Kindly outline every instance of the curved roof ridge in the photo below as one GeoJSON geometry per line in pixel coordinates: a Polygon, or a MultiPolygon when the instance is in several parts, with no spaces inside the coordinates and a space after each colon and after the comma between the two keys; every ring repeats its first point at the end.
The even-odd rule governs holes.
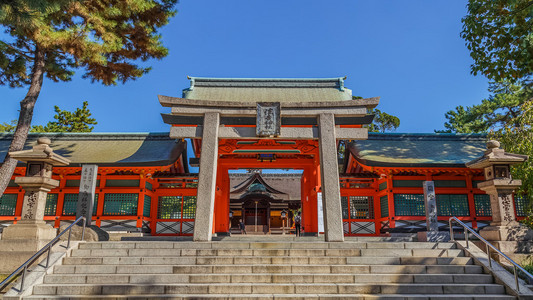
{"type": "Polygon", "coordinates": [[[469,140],[475,140],[477,141],[482,140],[486,140],[488,135],[484,133],[381,133],[369,132],[368,137],[369,140],[410,140],[414,139],[419,140],[469,140]]]}
{"type": "Polygon", "coordinates": [[[243,78],[233,77],[198,77],[188,76],[188,79],[194,80],[207,81],[336,81],[343,80],[347,77],[343,76],[338,77],[316,78],[257,78],[247,77],[243,78]]]}
{"type": "MultiPolygon", "coordinates": [[[[155,139],[161,139],[176,140],[170,137],[168,132],[35,132],[28,134],[28,139],[33,140],[43,136],[55,139],[75,140],[92,139],[114,140],[135,139],[146,139],[150,140],[155,139]]],[[[13,136],[13,133],[5,133],[0,132],[0,140],[11,140],[13,136]]]]}

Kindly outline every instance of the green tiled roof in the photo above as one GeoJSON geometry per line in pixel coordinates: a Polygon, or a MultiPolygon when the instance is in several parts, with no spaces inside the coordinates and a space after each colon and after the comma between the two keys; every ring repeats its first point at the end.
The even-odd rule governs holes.
{"type": "Polygon", "coordinates": [[[466,167],[465,163],[482,156],[486,148],[487,136],[482,134],[419,134],[397,133],[369,133],[369,140],[354,141],[350,143],[348,149],[357,160],[366,165],[371,166],[402,167],[466,167]]]}
{"type": "MultiPolygon", "coordinates": [[[[38,137],[45,136],[51,139],[54,152],[66,157],[72,161],[70,166],[78,166],[82,164],[94,163],[103,166],[159,166],[168,165],[174,163],[185,150],[185,143],[170,138],[168,133],[43,133],[30,133],[24,149],[28,149],[35,145],[38,137]]],[[[12,134],[0,133],[0,161],[3,161],[9,147],[12,138],[12,134]]]]}
{"type": "Polygon", "coordinates": [[[191,77],[191,87],[183,90],[183,98],[189,99],[204,100],[234,101],[245,102],[312,102],[335,101],[352,100],[352,93],[350,89],[344,88],[344,80],[342,77],[332,78],[264,78],[211,78],[191,77]]]}

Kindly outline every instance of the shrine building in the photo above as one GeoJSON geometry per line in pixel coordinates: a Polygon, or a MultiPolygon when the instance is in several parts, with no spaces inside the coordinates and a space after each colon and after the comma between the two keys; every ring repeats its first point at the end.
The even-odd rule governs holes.
{"type": "MultiPolygon", "coordinates": [[[[53,151],[72,160],[70,166],[53,168],[53,177],[61,183],[47,195],[45,221],[56,227],[75,220],[82,164],[98,164],[97,184],[93,209],[93,224],[109,231],[143,232],[155,236],[192,236],[197,241],[209,241],[213,235],[238,234],[238,222],[242,219],[248,231],[258,234],[275,234],[290,233],[294,214],[301,212],[304,235],[315,236],[323,232],[327,241],[342,241],[345,236],[373,236],[426,230],[423,181],[434,181],[440,230],[447,230],[448,217],[455,216],[477,230],[491,222],[490,197],[476,187],[484,179],[482,169],[468,169],[465,164],[483,155],[487,138],[484,134],[444,134],[368,133],[364,125],[371,123],[374,116],[369,112],[379,104],[379,98],[353,99],[351,90],[344,86],[344,78],[292,79],[238,79],[193,77],[181,97],[159,96],[159,101],[163,108],[162,120],[169,125],[169,131],[162,133],[49,133],[29,134],[25,149],[33,146],[39,136],[51,138],[53,151]],[[189,166],[199,166],[199,173],[189,171],[189,166]],[[187,143],[192,145],[192,153],[187,153],[187,143]],[[283,173],[277,170],[293,170],[283,173]]],[[[26,173],[24,164],[18,164],[11,182],[0,200],[0,230],[20,220],[24,191],[13,179],[26,173]]],[[[13,134],[0,134],[0,159],[4,159],[13,134]]],[[[525,200],[515,197],[514,202],[517,220],[525,217],[525,200]]]]}

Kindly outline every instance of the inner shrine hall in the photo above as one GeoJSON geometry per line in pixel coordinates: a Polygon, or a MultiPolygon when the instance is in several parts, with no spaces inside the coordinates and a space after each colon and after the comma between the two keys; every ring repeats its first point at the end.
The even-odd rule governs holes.
{"type": "MultiPolygon", "coordinates": [[[[489,196],[476,185],[484,179],[483,169],[468,168],[465,164],[483,155],[487,137],[479,134],[449,134],[369,133],[366,127],[373,119],[372,111],[379,103],[379,98],[354,99],[351,90],[344,86],[344,78],[285,79],[221,78],[190,77],[190,87],[183,90],[181,97],[157,96],[163,112],[162,119],[169,127],[169,131],[161,133],[50,133],[29,134],[25,149],[35,145],[38,137],[50,138],[53,151],[71,160],[71,165],[54,167],[52,177],[61,183],[47,195],[45,221],[56,228],[75,219],[82,166],[88,164],[99,166],[93,211],[93,224],[107,231],[141,232],[153,236],[193,236],[194,241],[210,241],[214,235],[240,234],[239,224],[242,219],[248,234],[294,234],[294,215],[301,212],[303,235],[313,236],[324,234],[326,241],[343,241],[345,236],[375,236],[424,231],[426,227],[423,182],[434,181],[439,228],[446,231],[448,217],[455,216],[476,230],[490,224],[492,214],[489,196]],[[192,172],[192,167],[199,167],[198,173],[192,172]]],[[[22,163],[17,166],[11,182],[0,200],[0,230],[21,220],[24,191],[13,179],[26,173],[26,166],[22,163]]],[[[514,197],[515,219],[525,218],[525,199],[514,197]]],[[[0,132],[0,160],[6,155],[12,135],[0,132]]]]}

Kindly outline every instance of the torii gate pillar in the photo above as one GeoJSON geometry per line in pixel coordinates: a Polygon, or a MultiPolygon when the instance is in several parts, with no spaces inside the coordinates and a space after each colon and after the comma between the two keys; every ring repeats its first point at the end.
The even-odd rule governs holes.
{"type": "Polygon", "coordinates": [[[216,112],[212,113],[205,113],[204,118],[202,138],[202,147],[201,151],[197,195],[197,204],[193,240],[196,241],[211,241],[214,209],[217,167],[218,159],[218,134],[220,119],[220,114],[216,112]]]}
{"type": "Polygon", "coordinates": [[[319,115],[319,140],[320,162],[322,189],[322,195],[324,219],[324,226],[325,240],[332,242],[340,242],[344,241],[343,224],[341,203],[340,194],[336,141],[335,128],[335,119],[333,113],[323,113],[319,115]]]}

